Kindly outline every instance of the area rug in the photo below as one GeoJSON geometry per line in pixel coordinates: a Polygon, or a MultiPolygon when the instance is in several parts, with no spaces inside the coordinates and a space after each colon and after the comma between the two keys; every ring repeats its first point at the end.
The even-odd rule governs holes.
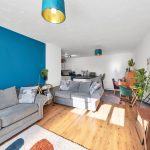
{"type": "Polygon", "coordinates": [[[121,101],[119,96],[117,96],[108,92],[105,92],[101,98],[102,101],[106,103],[113,104],[123,104],[124,106],[125,102],[121,101]]]}
{"type": "MultiPolygon", "coordinates": [[[[47,150],[46,147],[47,145],[52,147],[52,149],[57,150],[87,150],[87,149],[77,144],[70,141],[47,130],[37,125],[35,125],[31,127],[11,140],[7,142],[0,147],[0,150],[29,150],[36,149],[34,148],[41,145],[44,147],[45,145],[45,148],[44,150],[47,150]],[[12,145],[15,146],[12,144],[17,144],[16,147],[20,147],[17,149],[10,149],[11,144],[12,145]],[[43,145],[41,144],[45,144],[43,145]]],[[[51,149],[48,148],[48,150],[51,150],[51,149]]],[[[40,149],[42,150],[44,149],[40,149]]]]}

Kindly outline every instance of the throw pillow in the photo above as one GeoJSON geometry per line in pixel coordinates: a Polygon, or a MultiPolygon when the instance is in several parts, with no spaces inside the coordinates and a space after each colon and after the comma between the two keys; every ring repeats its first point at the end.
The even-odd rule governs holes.
{"type": "Polygon", "coordinates": [[[37,93],[38,87],[39,86],[35,86],[31,87],[22,87],[20,88],[19,99],[19,103],[34,103],[35,97],[37,93]]]}
{"type": "Polygon", "coordinates": [[[60,83],[60,90],[65,91],[69,90],[69,86],[70,82],[69,80],[62,80],[60,83]]]}
{"type": "Polygon", "coordinates": [[[101,87],[101,83],[97,82],[93,82],[90,87],[90,94],[92,95],[95,91],[101,87]]]}
{"type": "Polygon", "coordinates": [[[18,100],[16,92],[16,87],[10,87],[12,88],[8,88],[4,90],[0,90],[0,109],[3,109],[14,105],[18,104],[19,101],[18,100]]]}

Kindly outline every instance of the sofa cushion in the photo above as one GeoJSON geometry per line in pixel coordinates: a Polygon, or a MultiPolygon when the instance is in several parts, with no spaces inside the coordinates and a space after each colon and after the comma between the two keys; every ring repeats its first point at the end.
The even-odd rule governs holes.
{"type": "Polygon", "coordinates": [[[67,98],[70,99],[71,97],[71,91],[62,91],[58,90],[60,91],[55,91],[55,96],[63,98],[67,98]]]}
{"type": "Polygon", "coordinates": [[[69,88],[70,91],[74,92],[78,92],[79,88],[80,82],[74,81],[70,81],[69,88]]]}
{"type": "Polygon", "coordinates": [[[80,82],[79,91],[80,92],[89,93],[91,84],[91,82],[80,82]]]}
{"type": "Polygon", "coordinates": [[[90,94],[81,92],[73,92],[75,93],[71,93],[71,98],[76,101],[77,100],[87,102],[89,102],[87,103],[91,102],[91,98],[90,94]]]}
{"type": "Polygon", "coordinates": [[[69,90],[69,86],[70,82],[69,80],[63,80],[60,82],[60,86],[59,89],[63,91],[68,91],[69,90]]]}
{"type": "Polygon", "coordinates": [[[7,108],[6,108],[2,110],[0,110],[0,119],[2,122],[2,127],[5,127],[14,123],[34,113],[38,111],[38,105],[36,104],[18,104],[11,107],[7,108]]]}
{"type": "Polygon", "coordinates": [[[16,92],[16,88],[14,87],[12,87],[4,90],[0,90],[0,110],[14,105],[18,104],[19,101],[18,100],[16,92]]]}

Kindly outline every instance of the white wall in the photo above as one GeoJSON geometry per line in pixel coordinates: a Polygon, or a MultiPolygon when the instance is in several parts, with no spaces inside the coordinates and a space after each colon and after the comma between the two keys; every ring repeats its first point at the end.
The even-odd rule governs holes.
{"type": "Polygon", "coordinates": [[[54,86],[56,86],[60,84],[61,76],[61,48],[49,43],[47,43],[46,46],[46,68],[47,68],[49,72],[48,73],[48,79],[47,83],[52,84],[54,86]]]}
{"type": "Polygon", "coordinates": [[[134,53],[131,53],[127,52],[129,53],[113,54],[98,56],[86,57],[74,58],[68,59],[67,63],[66,64],[66,69],[71,69],[77,73],[81,73],[81,70],[87,70],[90,72],[96,72],[97,74],[98,75],[104,73],[106,73],[105,84],[105,89],[113,89],[112,80],[112,78],[118,79],[124,77],[126,69],[128,65],[128,60],[132,58],[134,58],[134,53]]]}
{"type": "Polygon", "coordinates": [[[150,33],[148,34],[147,35],[139,45],[135,51],[136,64],[136,68],[147,68],[147,58],[149,58],[150,56],[150,33]]]}

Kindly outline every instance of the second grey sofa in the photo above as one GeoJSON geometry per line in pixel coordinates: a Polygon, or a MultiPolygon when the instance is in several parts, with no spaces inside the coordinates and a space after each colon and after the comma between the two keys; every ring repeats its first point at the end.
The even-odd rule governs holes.
{"type": "Polygon", "coordinates": [[[54,96],[54,102],[56,103],[65,105],[74,107],[79,108],[95,111],[96,111],[97,108],[100,102],[100,99],[103,94],[104,90],[102,86],[95,91],[91,96],[89,92],[90,85],[89,87],[89,82],[84,82],[70,81],[71,86],[70,84],[69,90],[65,91],[60,90],[59,86],[54,88],[53,92],[54,96]]]}

